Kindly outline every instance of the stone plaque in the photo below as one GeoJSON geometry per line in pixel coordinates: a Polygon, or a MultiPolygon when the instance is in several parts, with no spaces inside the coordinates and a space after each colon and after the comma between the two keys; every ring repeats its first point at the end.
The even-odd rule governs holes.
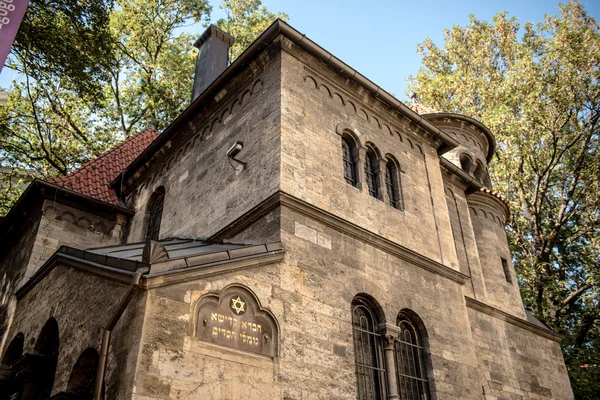
{"type": "Polygon", "coordinates": [[[197,316],[196,337],[201,340],[223,346],[231,347],[242,350],[274,357],[277,355],[277,325],[271,314],[266,310],[262,309],[252,293],[242,288],[231,288],[218,295],[208,295],[200,299],[197,310],[197,316]]]}

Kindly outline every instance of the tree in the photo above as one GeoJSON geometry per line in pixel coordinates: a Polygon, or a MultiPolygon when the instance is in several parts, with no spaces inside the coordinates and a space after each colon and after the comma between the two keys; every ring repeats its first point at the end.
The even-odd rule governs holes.
{"type": "Polygon", "coordinates": [[[222,0],[221,8],[225,11],[227,18],[221,19],[217,21],[216,26],[236,39],[236,41],[230,51],[230,60],[233,61],[264,31],[278,18],[286,21],[289,17],[286,13],[274,13],[270,12],[262,5],[260,0],[222,0]]]}
{"type": "Polygon", "coordinates": [[[577,1],[560,6],[559,15],[547,17],[535,27],[531,22],[522,26],[504,12],[496,15],[491,23],[471,17],[468,27],[455,26],[445,32],[444,48],[439,48],[429,38],[418,47],[424,64],[409,86],[423,103],[434,108],[478,118],[493,131],[498,142],[497,160],[491,165],[495,189],[508,199],[513,213],[507,230],[525,304],[538,318],[565,336],[562,345],[575,394],[581,399],[593,399],[600,391],[600,288],[600,243],[598,238],[600,229],[600,160],[598,156],[600,135],[600,30],[596,21],[588,15],[577,1]]]}
{"type": "MultiPolygon", "coordinates": [[[[191,25],[208,22],[211,9],[206,0],[57,0],[32,0],[6,65],[22,74],[22,78],[9,89],[7,103],[0,106],[0,157],[3,166],[43,178],[66,174],[128,136],[148,126],[164,130],[190,103],[196,51],[192,45],[195,38],[185,30],[191,25]]],[[[217,22],[240,37],[233,51],[241,52],[276,17],[286,15],[270,13],[258,0],[224,0],[229,17],[217,22]]],[[[0,215],[7,212],[22,190],[12,174],[0,174],[0,188],[11,188],[0,199],[0,215]]]]}

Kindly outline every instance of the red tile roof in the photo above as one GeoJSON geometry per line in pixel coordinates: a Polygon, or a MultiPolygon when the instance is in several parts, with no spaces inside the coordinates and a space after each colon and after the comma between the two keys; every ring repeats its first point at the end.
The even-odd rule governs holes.
{"type": "Polygon", "coordinates": [[[96,158],[88,162],[78,169],[71,173],[65,176],[49,180],[49,182],[85,195],[116,205],[121,205],[115,192],[109,185],[129,164],[143,152],[146,148],[160,133],[152,129],[146,129],[130,137],[122,143],[118,145],[96,158]]]}

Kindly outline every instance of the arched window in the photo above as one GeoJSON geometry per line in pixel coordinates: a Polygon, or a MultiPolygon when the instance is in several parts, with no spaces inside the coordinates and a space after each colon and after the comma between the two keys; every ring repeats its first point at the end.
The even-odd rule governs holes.
{"type": "Polygon", "coordinates": [[[159,235],[163,209],[164,203],[165,191],[164,187],[161,186],[153,193],[150,199],[147,209],[147,227],[145,241],[154,240],[159,240],[159,235]]]}
{"type": "Polygon", "coordinates": [[[429,391],[429,385],[424,357],[425,357],[423,344],[417,328],[411,319],[401,313],[398,318],[397,324],[400,329],[400,333],[396,342],[395,348],[396,358],[396,369],[398,386],[398,390],[401,399],[414,400],[424,400],[430,398],[429,391]]]}
{"type": "Polygon", "coordinates": [[[40,360],[43,364],[43,368],[35,373],[34,388],[37,398],[48,398],[50,396],[54,382],[57,364],[59,348],[59,336],[58,323],[54,318],[50,318],[43,327],[34,346],[34,350],[37,355],[41,356],[40,360]]]}
{"type": "Polygon", "coordinates": [[[377,183],[377,158],[375,152],[371,149],[369,149],[366,154],[365,163],[365,177],[370,195],[378,199],[379,193],[377,183]]]}
{"type": "Polygon", "coordinates": [[[464,154],[461,154],[459,158],[461,166],[461,167],[466,173],[470,173],[473,164],[472,160],[467,154],[463,153],[464,154]]]}
{"type": "Polygon", "coordinates": [[[474,173],[475,178],[479,181],[482,182],[483,182],[483,178],[485,170],[482,163],[478,160],[476,162],[476,167],[474,173]]]}
{"type": "Polygon", "coordinates": [[[355,187],[357,186],[356,172],[355,153],[355,147],[351,141],[346,138],[342,138],[343,161],[344,169],[344,177],[347,183],[348,183],[355,187]]]}
{"type": "Polygon", "coordinates": [[[98,352],[92,348],[88,348],[82,352],[73,369],[67,384],[67,392],[79,395],[81,399],[91,399],[93,394],[94,387],[99,358],[98,352]]]}
{"type": "Polygon", "coordinates": [[[24,341],[24,336],[22,333],[18,333],[13,339],[8,346],[2,359],[1,364],[8,366],[10,366],[16,362],[21,357],[23,353],[24,341]]]}
{"type": "Polygon", "coordinates": [[[384,390],[385,374],[385,370],[383,366],[381,348],[381,337],[377,329],[379,322],[376,317],[372,306],[366,301],[362,299],[355,299],[352,305],[352,318],[357,386],[359,400],[376,400],[383,399],[385,395],[384,390]]]}
{"type": "Polygon", "coordinates": [[[402,200],[401,183],[400,176],[398,172],[398,168],[393,161],[389,160],[386,165],[386,171],[385,180],[388,197],[391,206],[402,211],[403,207],[402,200]]]}

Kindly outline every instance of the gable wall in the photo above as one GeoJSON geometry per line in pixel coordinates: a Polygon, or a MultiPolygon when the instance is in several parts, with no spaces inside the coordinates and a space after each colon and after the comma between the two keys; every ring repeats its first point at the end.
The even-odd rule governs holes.
{"type": "MultiPolygon", "coordinates": [[[[313,205],[446,265],[459,269],[450,225],[437,153],[414,125],[390,110],[363,89],[337,74],[289,42],[284,40],[282,79],[282,190],[313,205]],[[396,158],[402,167],[401,179],[405,211],[399,211],[383,201],[370,196],[365,184],[360,190],[344,181],[343,171],[341,134],[344,130],[352,132],[360,141],[361,146],[371,142],[384,157],[389,154],[396,158]]],[[[364,165],[358,165],[357,169],[364,169],[364,165]]]]}
{"type": "Polygon", "coordinates": [[[272,51],[265,51],[246,71],[234,79],[217,95],[218,103],[213,102],[166,146],[160,159],[153,160],[151,168],[128,190],[128,197],[135,208],[136,214],[132,221],[129,242],[143,241],[145,228],[146,208],[151,194],[161,185],[165,187],[166,192],[160,233],[161,237],[186,237],[207,238],[235,220],[279,189],[280,129],[280,56],[272,51]],[[236,158],[248,164],[242,171],[233,168],[226,154],[227,150],[237,141],[242,141],[245,146],[236,158]]]}
{"type": "MultiPolygon", "coordinates": [[[[65,390],[71,372],[79,356],[86,348],[91,347],[99,352],[104,328],[112,317],[127,289],[127,286],[74,269],[58,265],[34,287],[19,300],[9,335],[11,339],[20,331],[25,337],[24,353],[34,353],[34,346],[42,328],[50,317],[54,317],[58,322],[59,334],[59,351],[57,367],[52,394],[65,390]]],[[[130,397],[138,352],[137,342],[141,333],[143,320],[140,316],[145,306],[146,297],[145,293],[138,293],[131,302],[113,332],[109,354],[106,379],[107,399],[121,399],[130,397]]]]}

